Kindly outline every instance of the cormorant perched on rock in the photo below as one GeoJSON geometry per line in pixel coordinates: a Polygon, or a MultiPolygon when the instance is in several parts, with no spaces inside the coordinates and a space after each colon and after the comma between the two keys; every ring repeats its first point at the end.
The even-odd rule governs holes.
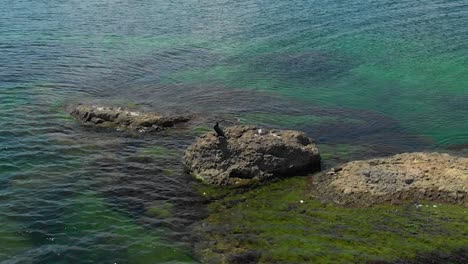
{"type": "Polygon", "coordinates": [[[220,137],[227,138],[224,133],[222,129],[219,127],[219,123],[217,121],[214,127],[214,129],[218,137],[220,137]]]}

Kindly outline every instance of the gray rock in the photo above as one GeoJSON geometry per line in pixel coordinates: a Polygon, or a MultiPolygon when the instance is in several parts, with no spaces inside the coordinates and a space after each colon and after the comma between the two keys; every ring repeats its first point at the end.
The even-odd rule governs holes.
{"type": "Polygon", "coordinates": [[[106,107],[102,106],[78,104],[70,109],[70,114],[84,124],[89,125],[103,127],[114,127],[120,129],[133,130],[141,132],[154,131],[158,131],[166,128],[175,126],[176,124],[188,122],[192,116],[186,115],[165,116],[155,113],[150,113],[134,111],[118,107],[106,107]]]}
{"type": "Polygon", "coordinates": [[[324,173],[314,177],[312,187],[312,195],[323,200],[334,201],[342,204],[367,205],[388,201],[398,204],[404,200],[430,200],[454,203],[468,206],[467,194],[468,190],[468,158],[452,156],[448,154],[418,152],[420,153],[405,153],[386,158],[350,162],[342,165],[340,171],[332,170],[328,173],[324,173]]]}
{"type": "Polygon", "coordinates": [[[320,167],[320,157],[319,152],[313,140],[307,137],[303,132],[286,130],[274,130],[260,129],[254,126],[241,125],[229,127],[225,129],[226,138],[219,137],[213,132],[204,135],[186,150],[184,158],[187,170],[194,176],[206,183],[220,185],[246,185],[278,177],[318,171],[320,167]]]}

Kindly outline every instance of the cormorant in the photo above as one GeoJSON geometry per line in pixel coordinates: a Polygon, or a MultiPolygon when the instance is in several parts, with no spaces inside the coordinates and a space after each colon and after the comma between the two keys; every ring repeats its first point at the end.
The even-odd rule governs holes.
{"type": "Polygon", "coordinates": [[[221,137],[226,138],[226,137],[223,131],[219,126],[219,124],[217,121],[214,127],[214,129],[218,137],[221,137]]]}

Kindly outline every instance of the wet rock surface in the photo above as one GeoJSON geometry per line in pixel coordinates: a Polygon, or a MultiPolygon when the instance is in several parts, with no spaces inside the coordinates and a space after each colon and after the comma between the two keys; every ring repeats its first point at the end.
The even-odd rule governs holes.
{"type": "Polygon", "coordinates": [[[206,183],[218,185],[247,185],[282,176],[291,176],[320,170],[320,155],[314,141],[302,132],[289,130],[270,130],[253,126],[239,125],[226,128],[224,132],[227,138],[217,136],[214,132],[209,132],[200,138],[186,150],[184,158],[186,167],[189,173],[206,183]]]}
{"type": "Polygon", "coordinates": [[[114,127],[120,129],[134,130],[141,132],[157,131],[176,126],[177,124],[186,123],[191,119],[191,115],[179,115],[169,116],[153,113],[134,111],[119,107],[110,107],[79,104],[70,108],[70,114],[84,124],[87,125],[103,127],[114,127]]]}
{"type": "Polygon", "coordinates": [[[468,206],[468,158],[452,156],[448,154],[436,153],[406,153],[395,155],[391,157],[349,162],[338,168],[333,168],[329,171],[312,178],[312,194],[320,199],[341,204],[350,204],[368,206],[373,204],[386,202],[397,203],[408,201],[430,200],[435,201],[448,202],[468,206]]]}

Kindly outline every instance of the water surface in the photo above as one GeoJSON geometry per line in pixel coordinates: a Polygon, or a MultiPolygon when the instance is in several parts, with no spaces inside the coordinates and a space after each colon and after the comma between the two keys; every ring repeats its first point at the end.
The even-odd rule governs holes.
{"type": "Polygon", "coordinates": [[[220,118],[238,118],[241,122],[303,130],[326,146],[352,146],[360,148],[360,157],[385,155],[404,151],[460,149],[468,140],[468,4],[465,0],[387,1],[278,1],[256,0],[228,1],[156,1],[100,0],[63,1],[3,0],[0,12],[0,232],[0,260],[9,263],[151,263],[168,261],[195,262],[190,251],[190,226],[206,215],[204,200],[193,188],[196,183],[183,174],[180,159],[183,149],[192,142],[194,135],[138,136],[84,128],[69,117],[65,110],[67,104],[77,102],[104,102],[162,112],[190,112],[220,118]]]}

